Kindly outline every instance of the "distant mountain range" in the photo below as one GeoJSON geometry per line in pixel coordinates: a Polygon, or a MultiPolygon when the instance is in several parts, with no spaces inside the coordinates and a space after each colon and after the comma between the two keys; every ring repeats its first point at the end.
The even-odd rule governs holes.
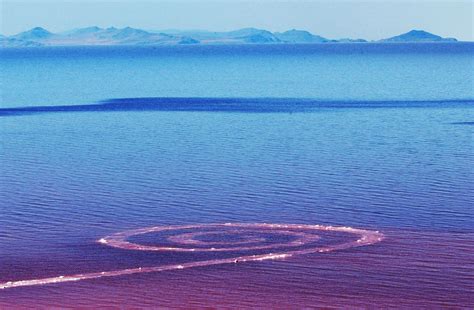
{"type": "MultiPolygon", "coordinates": [[[[93,45],[162,45],[185,44],[282,44],[289,43],[293,44],[326,43],[330,42],[335,43],[363,43],[368,41],[361,39],[345,39],[333,40],[322,37],[303,30],[291,30],[284,32],[271,32],[263,29],[249,28],[226,32],[169,30],[165,31],[149,31],[128,27],[119,29],[114,27],[104,28],[94,26],[60,33],[53,33],[43,28],[39,27],[11,36],[0,36],[0,46],[5,47],[64,46],[93,45]]],[[[393,37],[371,42],[393,43],[408,42],[457,42],[455,38],[445,38],[420,30],[413,30],[406,33],[393,37]]]]}

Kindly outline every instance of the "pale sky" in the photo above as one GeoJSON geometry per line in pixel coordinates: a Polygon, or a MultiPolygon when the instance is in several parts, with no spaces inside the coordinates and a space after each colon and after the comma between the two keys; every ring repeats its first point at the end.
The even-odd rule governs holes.
{"type": "Polygon", "coordinates": [[[378,0],[367,1],[351,0],[291,0],[281,1],[259,0],[247,1],[225,0],[215,1],[201,0],[111,0],[0,0],[1,34],[11,35],[38,26],[56,32],[94,25],[102,27],[122,27],[129,26],[149,30],[176,29],[197,29],[217,31],[225,31],[248,27],[263,28],[272,31],[282,31],[295,28],[302,29],[333,39],[348,37],[352,38],[379,39],[397,35],[413,29],[422,29],[446,37],[455,37],[461,40],[474,41],[473,30],[474,0],[392,0],[388,1],[378,0]]]}

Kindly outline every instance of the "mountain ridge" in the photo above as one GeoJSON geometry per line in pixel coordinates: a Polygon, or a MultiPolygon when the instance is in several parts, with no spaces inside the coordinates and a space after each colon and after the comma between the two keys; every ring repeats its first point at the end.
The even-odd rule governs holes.
{"type": "Polygon", "coordinates": [[[304,30],[291,29],[283,32],[271,32],[265,29],[251,28],[246,28],[225,32],[216,32],[200,30],[182,30],[159,31],[145,30],[131,27],[117,28],[113,27],[103,28],[96,26],[91,26],[58,33],[53,33],[42,27],[35,27],[29,30],[10,36],[0,36],[0,46],[5,47],[58,46],[105,45],[162,45],[185,44],[303,44],[326,43],[364,43],[369,42],[373,43],[438,42],[457,42],[456,38],[446,38],[421,30],[411,30],[405,33],[395,36],[375,41],[369,41],[362,39],[345,38],[341,39],[329,39],[304,30]]]}

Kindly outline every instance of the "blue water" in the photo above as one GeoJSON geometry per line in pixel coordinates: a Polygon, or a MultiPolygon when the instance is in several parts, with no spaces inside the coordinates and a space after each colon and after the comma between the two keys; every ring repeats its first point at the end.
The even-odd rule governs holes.
{"type": "Polygon", "coordinates": [[[124,256],[95,245],[93,240],[118,231],[156,225],[235,222],[268,222],[342,225],[381,230],[389,237],[372,249],[339,254],[337,262],[306,260],[243,266],[239,272],[224,268],[191,271],[189,276],[157,275],[130,277],[121,280],[14,289],[0,293],[0,305],[78,306],[110,304],[117,293],[131,306],[205,306],[218,301],[202,297],[202,289],[216,288],[213,297],[241,307],[264,306],[279,292],[297,308],[309,305],[344,306],[396,305],[417,306],[472,306],[467,293],[472,290],[474,235],[474,154],[473,150],[474,92],[474,44],[391,45],[225,46],[134,48],[50,48],[1,50],[2,91],[0,114],[1,145],[0,154],[0,282],[106,269],[111,270],[155,259],[129,253],[124,256]],[[186,290],[160,287],[160,295],[145,298],[142,289],[152,282],[186,283],[192,275],[194,283],[186,290]],[[250,282],[255,290],[228,288],[235,281],[250,282]],[[281,285],[272,279],[289,278],[281,285]],[[328,279],[327,291],[322,283],[318,279],[328,279]],[[171,301],[176,294],[181,294],[181,301],[171,301]],[[352,282],[363,291],[347,286],[352,282]]]}
{"type": "Polygon", "coordinates": [[[474,48],[472,43],[454,44],[439,44],[413,45],[385,44],[363,45],[351,44],[260,46],[224,46],[138,47],[106,48],[102,47],[72,48],[9,49],[0,51],[2,59],[2,80],[6,85],[2,89],[2,107],[41,105],[87,104],[110,98],[167,97],[284,97],[347,100],[404,100],[473,99],[473,80],[474,64],[472,56],[474,48]]]}

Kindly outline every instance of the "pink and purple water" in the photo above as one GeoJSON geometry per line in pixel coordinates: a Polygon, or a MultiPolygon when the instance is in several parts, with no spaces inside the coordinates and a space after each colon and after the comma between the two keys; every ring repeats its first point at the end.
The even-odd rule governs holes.
{"type": "Polygon", "coordinates": [[[0,308],[87,308],[102,307],[145,308],[149,307],[286,308],[322,307],[347,308],[472,308],[474,288],[473,131],[473,46],[463,45],[360,45],[280,47],[219,47],[42,49],[1,51],[2,76],[0,210],[0,308]]]}

